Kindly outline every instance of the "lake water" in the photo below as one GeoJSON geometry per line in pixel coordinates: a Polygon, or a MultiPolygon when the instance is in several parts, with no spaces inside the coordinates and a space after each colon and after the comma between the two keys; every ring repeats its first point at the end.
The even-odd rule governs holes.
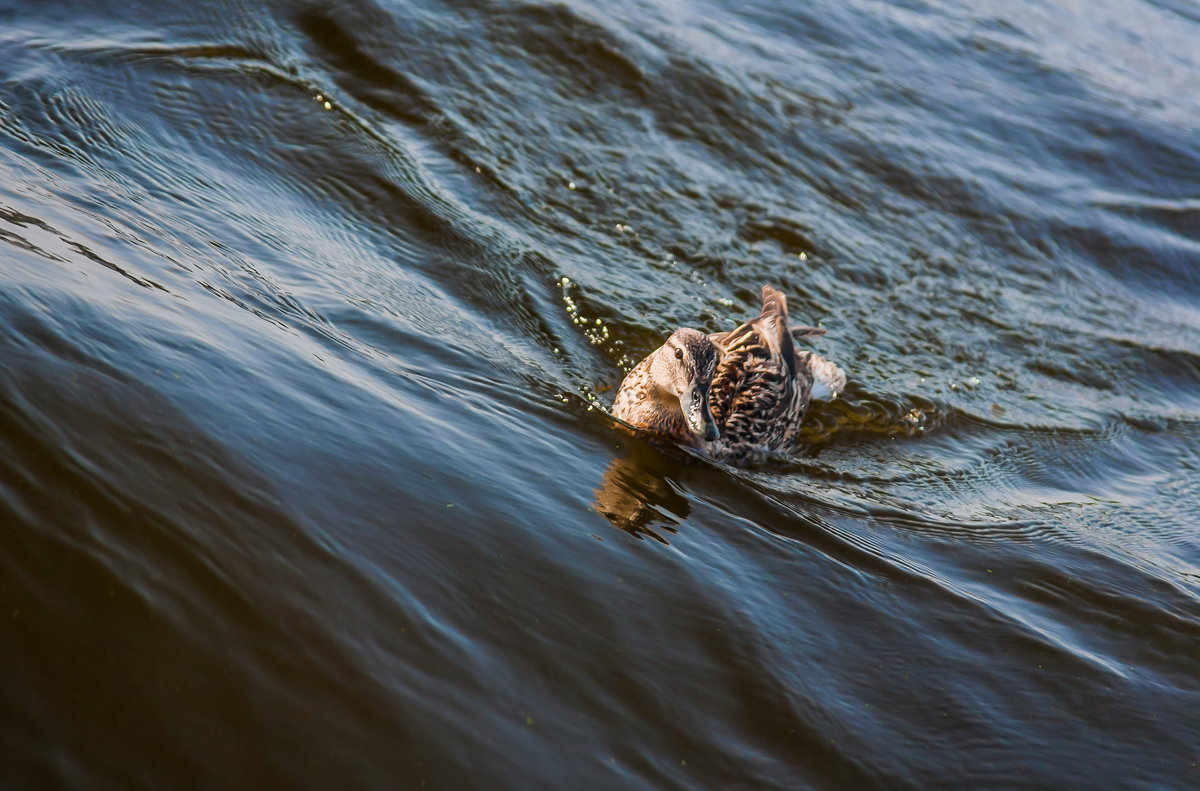
{"type": "Polygon", "coordinates": [[[1189,0],[916,0],[517,2],[25,2],[0,2],[0,782],[2,788],[1183,789],[1200,787],[1200,13],[1189,0]],[[795,320],[828,328],[814,346],[849,371],[849,392],[812,412],[801,451],[742,471],[666,453],[615,430],[604,411],[625,371],[676,326],[726,330],[754,312],[763,282],[784,288],[795,320]]]}

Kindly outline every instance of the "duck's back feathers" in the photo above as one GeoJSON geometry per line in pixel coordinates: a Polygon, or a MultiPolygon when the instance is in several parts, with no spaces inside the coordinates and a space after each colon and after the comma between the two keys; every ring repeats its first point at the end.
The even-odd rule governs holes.
{"type": "Polygon", "coordinates": [[[797,364],[796,353],[788,326],[786,297],[774,287],[764,286],[762,293],[762,310],[759,316],[729,332],[710,337],[723,353],[710,389],[710,405],[721,431],[721,446],[729,451],[739,448],[761,450],[783,448],[791,445],[797,435],[812,383],[811,376],[797,364]]]}

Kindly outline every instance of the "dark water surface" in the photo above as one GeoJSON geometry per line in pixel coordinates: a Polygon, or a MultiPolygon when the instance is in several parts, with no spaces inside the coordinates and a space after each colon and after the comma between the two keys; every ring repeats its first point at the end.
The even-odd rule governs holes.
{"type": "Polygon", "coordinates": [[[1182,789],[1200,787],[1200,14],[1187,0],[679,2],[44,2],[0,2],[0,788],[457,788],[1182,789]],[[849,370],[850,392],[811,415],[808,450],[749,471],[668,456],[614,430],[601,410],[627,367],[678,325],[725,329],[753,312],[762,282],[783,286],[798,320],[828,327],[816,347],[849,370]]]}

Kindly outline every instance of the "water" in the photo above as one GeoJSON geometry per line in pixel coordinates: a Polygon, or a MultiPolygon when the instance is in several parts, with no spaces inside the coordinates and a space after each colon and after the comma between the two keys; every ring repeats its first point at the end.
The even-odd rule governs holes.
{"type": "Polygon", "coordinates": [[[227,3],[3,3],[0,20],[0,785],[12,788],[1195,788],[1200,778],[1200,342],[1200,14],[1187,2],[730,2],[227,3]],[[797,319],[829,328],[816,347],[851,373],[849,393],[812,413],[803,452],[743,471],[665,454],[616,432],[602,413],[624,371],[678,325],[725,329],[751,313],[762,282],[781,285],[797,319]]]}

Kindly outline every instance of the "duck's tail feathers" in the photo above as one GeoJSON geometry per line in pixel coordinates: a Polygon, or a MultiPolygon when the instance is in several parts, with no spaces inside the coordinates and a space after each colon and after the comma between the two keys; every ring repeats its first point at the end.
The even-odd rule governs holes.
{"type": "MultiPolygon", "coordinates": [[[[762,291],[762,309],[761,318],[769,319],[775,316],[782,316],[786,322],[788,317],[787,298],[781,291],[771,285],[764,285],[762,291]]],[[[788,325],[788,331],[794,340],[798,340],[825,335],[827,331],[825,328],[810,326],[794,326],[788,325]]]]}
{"type": "Polygon", "coordinates": [[[764,285],[761,292],[762,298],[762,312],[752,323],[762,340],[772,352],[790,368],[794,352],[791,335],[788,330],[787,317],[787,298],[781,291],[770,285],[764,285]]]}
{"type": "Polygon", "coordinates": [[[762,317],[775,316],[780,316],[786,321],[788,313],[786,296],[778,289],[770,285],[764,285],[761,290],[762,308],[762,317]]]}

